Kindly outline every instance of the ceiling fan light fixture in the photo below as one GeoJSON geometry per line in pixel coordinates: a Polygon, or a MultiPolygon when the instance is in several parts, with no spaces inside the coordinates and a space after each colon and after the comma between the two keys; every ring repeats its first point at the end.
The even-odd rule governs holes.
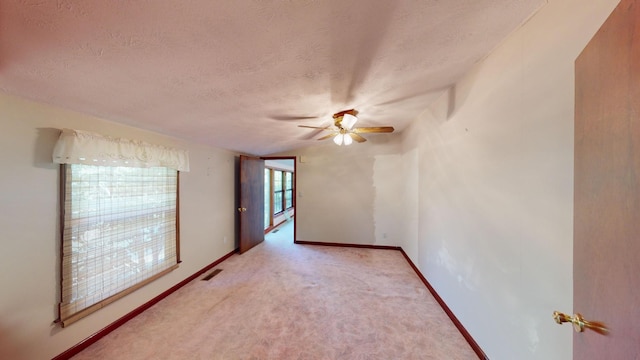
{"type": "Polygon", "coordinates": [[[345,146],[351,145],[353,141],[352,137],[348,134],[344,134],[343,137],[343,141],[345,146]]]}
{"type": "Polygon", "coordinates": [[[335,136],[333,140],[336,145],[341,146],[345,138],[343,134],[339,134],[335,136]]]}
{"type": "Polygon", "coordinates": [[[351,130],[357,121],[357,117],[351,114],[347,113],[346,112],[343,116],[341,123],[343,128],[349,130],[351,130]]]}

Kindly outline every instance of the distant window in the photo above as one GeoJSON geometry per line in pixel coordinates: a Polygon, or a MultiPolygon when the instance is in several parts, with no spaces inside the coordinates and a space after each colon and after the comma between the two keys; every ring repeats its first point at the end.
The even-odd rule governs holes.
{"type": "Polygon", "coordinates": [[[283,171],[274,170],[273,173],[274,179],[273,183],[274,189],[274,211],[273,209],[274,215],[283,211],[283,192],[284,194],[283,185],[283,171]]]}
{"type": "Polygon", "coordinates": [[[271,203],[271,169],[265,168],[264,172],[265,176],[264,187],[265,188],[264,195],[265,195],[264,202],[265,206],[264,207],[264,230],[270,227],[272,222],[271,203]]]}
{"type": "Polygon", "coordinates": [[[290,209],[293,205],[293,173],[291,172],[285,172],[285,209],[290,209]]]}

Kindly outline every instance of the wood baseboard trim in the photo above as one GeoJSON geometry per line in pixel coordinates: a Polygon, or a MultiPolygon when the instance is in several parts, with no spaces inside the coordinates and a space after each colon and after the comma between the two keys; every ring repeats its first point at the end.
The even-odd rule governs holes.
{"type": "Polygon", "coordinates": [[[112,323],[78,343],[64,352],[51,359],[53,360],[68,360],[100,339],[135,317],[188,283],[194,280],[212,268],[218,265],[239,251],[239,249],[236,249],[203,268],[194,274],[165,291],[112,323]]]}
{"type": "Polygon", "coordinates": [[[380,245],[360,244],[340,243],[322,242],[295,240],[294,244],[309,245],[328,246],[339,247],[364,248],[370,249],[389,250],[401,250],[401,247],[395,246],[380,245]]]}
{"type": "Polygon", "coordinates": [[[481,360],[490,360],[470,334],[453,313],[444,301],[435,290],[402,248],[398,248],[409,264],[435,299],[445,312],[476,354],[481,360]]]}

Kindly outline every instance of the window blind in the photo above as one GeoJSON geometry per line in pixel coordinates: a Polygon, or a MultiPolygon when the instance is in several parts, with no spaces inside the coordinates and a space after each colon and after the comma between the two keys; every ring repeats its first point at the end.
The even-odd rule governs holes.
{"type": "Polygon", "coordinates": [[[63,206],[62,275],[60,311],[60,320],[64,326],[73,322],[140,287],[177,267],[178,260],[177,235],[178,170],[161,167],[141,168],[69,164],[63,166],[63,206]]]}

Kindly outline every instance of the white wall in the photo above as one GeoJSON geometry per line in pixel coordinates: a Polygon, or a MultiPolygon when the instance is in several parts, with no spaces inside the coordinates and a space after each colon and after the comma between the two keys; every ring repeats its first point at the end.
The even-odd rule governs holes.
{"type": "Polygon", "coordinates": [[[291,159],[269,159],[265,160],[265,167],[281,170],[285,171],[289,171],[293,172],[295,170],[293,160],[291,159]]]}
{"type": "Polygon", "coordinates": [[[101,120],[96,118],[0,94],[0,117],[2,124],[0,135],[0,226],[2,232],[0,261],[0,359],[43,359],[52,358],[231,251],[235,248],[234,217],[234,162],[235,154],[225,151],[194,144],[101,120]],[[185,149],[190,152],[191,172],[180,174],[181,255],[183,261],[179,269],[74,324],[62,329],[52,323],[57,318],[59,250],[59,214],[59,166],[52,163],[51,153],[59,132],[62,127],[74,128],[98,132],[109,135],[143,140],[151,143],[185,149]]]}
{"type": "MultiPolygon", "coordinates": [[[[406,163],[412,163],[417,152],[419,200],[416,243],[411,247],[417,254],[417,262],[422,272],[485,352],[492,359],[572,359],[572,329],[554,324],[551,315],[554,310],[572,312],[572,281],[574,61],[619,0],[550,0],[545,7],[417,119],[409,130],[417,135],[405,136],[403,148],[406,163]]],[[[408,176],[407,187],[412,187],[416,179],[408,176]]]]}
{"type": "Polygon", "coordinates": [[[296,231],[298,240],[358,244],[390,245],[397,246],[402,243],[403,219],[398,210],[403,206],[398,202],[403,193],[400,187],[402,183],[401,147],[401,137],[395,134],[368,135],[368,141],[363,144],[355,143],[349,146],[338,146],[328,140],[325,144],[276,155],[302,157],[305,162],[298,162],[297,169],[296,231]]]}
{"type": "Polygon", "coordinates": [[[404,220],[404,226],[402,230],[402,237],[400,245],[413,262],[417,264],[419,249],[420,193],[419,181],[420,167],[418,147],[420,132],[411,128],[402,133],[402,181],[400,185],[402,206],[402,210],[400,213],[404,220]]]}

